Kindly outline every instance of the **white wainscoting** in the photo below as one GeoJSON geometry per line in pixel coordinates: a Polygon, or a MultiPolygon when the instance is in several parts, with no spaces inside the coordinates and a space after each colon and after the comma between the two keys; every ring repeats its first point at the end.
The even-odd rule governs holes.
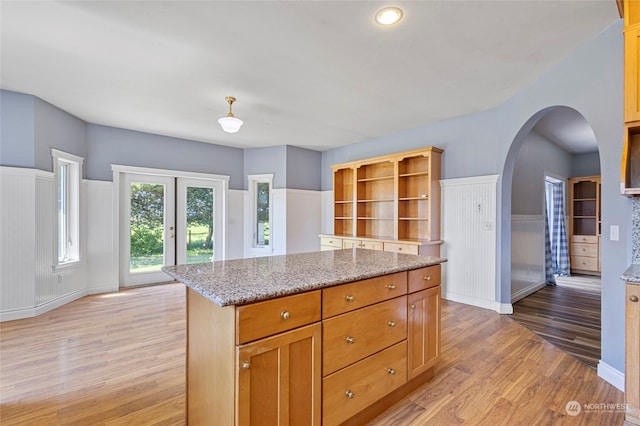
{"type": "MultiPolygon", "coordinates": [[[[55,217],[55,194],[54,177],[52,173],[34,169],[2,167],[0,173],[2,199],[0,203],[0,238],[2,242],[0,254],[0,322],[34,316],[43,313],[88,294],[86,287],[86,274],[83,261],[85,257],[81,247],[81,262],[69,268],[54,271],[55,217]]],[[[81,186],[80,198],[85,197],[81,186]]]]}
{"type": "Polygon", "coordinates": [[[441,255],[449,260],[443,266],[443,298],[492,310],[502,313],[512,313],[511,304],[501,304],[496,299],[496,187],[498,175],[492,175],[455,179],[441,180],[442,194],[442,238],[444,242],[441,248],[441,255]]]}
{"type": "Polygon", "coordinates": [[[243,236],[244,232],[244,216],[245,196],[246,190],[227,190],[227,209],[226,216],[227,220],[226,245],[226,260],[243,258],[244,252],[244,240],[243,236]]]}
{"type": "Polygon", "coordinates": [[[321,192],[317,191],[294,189],[286,189],[287,205],[287,216],[286,220],[287,232],[287,243],[286,250],[287,254],[316,251],[320,250],[320,242],[318,236],[321,231],[321,192]]]}
{"type": "Polygon", "coordinates": [[[36,256],[35,246],[36,236],[36,175],[48,176],[47,173],[31,169],[0,167],[0,320],[4,321],[27,317],[35,315],[35,282],[36,256]]]}
{"type": "Polygon", "coordinates": [[[545,286],[544,232],[544,215],[512,215],[511,222],[511,300],[512,304],[545,286]]]}
{"type": "Polygon", "coordinates": [[[321,201],[321,234],[334,234],[334,194],[332,189],[327,191],[323,191],[320,193],[321,201]]]}
{"type": "MultiPolygon", "coordinates": [[[[245,257],[251,257],[273,255],[278,255],[319,250],[319,235],[321,227],[321,191],[315,191],[292,189],[272,189],[272,222],[273,231],[271,235],[272,240],[272,248],[270,252],[260,249],[251,249],[252,233],[251,225],[252,221],[249,207],[245,211],[245,257]]],[[[250,206],[248,191],[245,191],[245,206],[250,206]]]]}
{"type": "Polygon", "coordinates": [[[114,182],[87,180],[83,182],[85,186],[86,214],[83,215],[86,240],[85,242],[87,263],[87,280],[88,292],[92,294],[119,291],[119,286],[117,267],[117,254],[113,249],[116,244],[117,231],[115,227],[113,203],[114,203],[114,182]]]}

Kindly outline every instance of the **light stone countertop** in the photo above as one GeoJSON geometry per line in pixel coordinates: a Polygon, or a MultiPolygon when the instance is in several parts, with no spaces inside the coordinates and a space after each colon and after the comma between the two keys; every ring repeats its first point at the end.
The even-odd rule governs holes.
{"type": "Polygon", "coordinates": [[[166,273],[220,306],[239,305],[331,286],[353,281],[440,264],[447,261],[443,258],[428,256],[421,256],[363,249],[344,249],[306,253],[211,262],[186,265],[166,266],[161,269],[166,273]]]}
{"type": "Polygon", "coordinates": [[[640,264],[632,264],[625,272],[622,276],[621,279],[626,282],[633,284],[637,284],[640,285],[640,264]]]}

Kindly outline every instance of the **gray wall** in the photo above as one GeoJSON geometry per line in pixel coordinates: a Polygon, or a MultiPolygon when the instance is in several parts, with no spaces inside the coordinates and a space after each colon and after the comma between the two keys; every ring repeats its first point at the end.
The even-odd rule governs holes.
{"type": "Polygon", "coordinates": [[[528,134],[517,156],[514,171],[512,186],[512,215],[543,215],[543,199],[545,191],[544,179],[546,174],[568,178],[572,168],[572,155],[533,130],[528,134]]]}
{"type": "MultiPolygon", "coordinates": [[[[85,122],[50,104],[36,97],[35,100],[35,132],[34,136],[35,146],[35,168],[44,170],[53,171],[51,152],[52,148],[82,157],[86,159],[87,155],[86,147],[87,127],[85,122]]],[[[83,167],[83,174],[87,176],[86,167],[83,167]]]]}
{"type": "Polygon", "coordinates": [[[0,90],[0,165],[4,166],[19,167],[27,167],[31,168],[35,167],[35,153],[34,130],[35,113],[34,110],[34,97],[29,95],[4,90],[0,90]]]}
{"type": "MultiPolygon", "coordinates": [[[[244,170],[246,175],[274,173],[273,188],[279,188],[313,190],[321,190],[320,174],[322,153],[312,150],[291,146],[277,146],[273,147],[246,149],[244,153],[244,170]]],[[[245,179],[243,188],[247,189],[247,180],[245,179]]]]}
{"type": "Polygon", "coordinates": [[[129,130],[92,124],[87,124],[87,154],[86,169],[88,178],[94,180],[112,180],[111,164],[165,169],[225,175],[230,176],[229,189],[243,189],[243,150],[241,149],[129,130]]]}
{"type": "Polygon", "coordinates": [[[579,154],[575,154],[573,160],[573,166],[571,174],[569,177],[573,177],[594,176],[600,175],[600,156],[598,152],[592,152],[594,153],[579,154]]]}
{"type": "MultiPolygon", "coordinates": [[[[246,175],[265,174],[273,174],[273,188],[286,188],[286,170],[286,164],[287,160],[286,153],[286,146],[282,146],[248,149],[244,150],[244,170],[246,175]]],[[[246,178],[244,180],[244,189],[248,189],[248,182],[246,178]]]]}
{"type": "Polygon", "coordinates": [[[516,158],[524,140],[540,117],[557,106],[567,106],[581,113],[593,129],[599,147],[602,183],[602,210],[603,232],[606,236],[610,225],[620,225],[620,242],[602,239],[602,361],[620,371],[624,371],[624,339],[623,284],[619,278],[631,261],[631,201],[619,195],[619,180],[621,155],[623,94],[622,89],[623,55],[622,21],[620,20],[577,50],[500,107],[346,147],[325,152],[322,159],[322,189],[332,189],[330,164],[431,145],[443,148],[443,178],[451,178],[500,173],[498,201],[498,233],[496,298],[499,302],[510,303],[511,289],[511,215],[512,181],[516,158]]]}
{"type": "Polygon", "coordinates": [[[286,188],[320,191],[321,187],[320,173],[321,169],[322,153],[317,151],[291,146],[287,146],[287,157],[286,188]]]}

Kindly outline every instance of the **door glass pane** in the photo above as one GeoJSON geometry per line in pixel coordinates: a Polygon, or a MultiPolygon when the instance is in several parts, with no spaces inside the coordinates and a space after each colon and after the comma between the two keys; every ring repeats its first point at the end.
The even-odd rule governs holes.
{"type": "Polygon", "coordinates": [[[130,273],[158,271],[163,266],[164,256],[164,220],[165,186],[160,184],[132,182],[130,186],[130,273]]]}
{"type": "Polygon", "coordinates": [[[269,182],[259,182],[256,184],[257,202],[257,209],[256,213],[257,217],[257,226],[256,233],[257,237],[256,242],[256,246],[268,246],[269,244],[270,229],[269,216],[269,182]]]}
{"type": "Polygon", "coordinates": [[[214,254],[214,196],[214,189],[205,187],[187,187],[186,226],[186,264],[212,261],[214,254]]]}

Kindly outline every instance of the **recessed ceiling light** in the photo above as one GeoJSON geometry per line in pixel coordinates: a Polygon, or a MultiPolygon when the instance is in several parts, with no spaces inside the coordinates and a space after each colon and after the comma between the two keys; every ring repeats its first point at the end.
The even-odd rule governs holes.
{"type": "Polygon", "coordinates": [[[403,13],[401,9],[396,7],[388,7],[381,10],[376,14],[375,19],[376,22],[382,25],[391,25],[396,23],[402,19],[403,13]]]}

